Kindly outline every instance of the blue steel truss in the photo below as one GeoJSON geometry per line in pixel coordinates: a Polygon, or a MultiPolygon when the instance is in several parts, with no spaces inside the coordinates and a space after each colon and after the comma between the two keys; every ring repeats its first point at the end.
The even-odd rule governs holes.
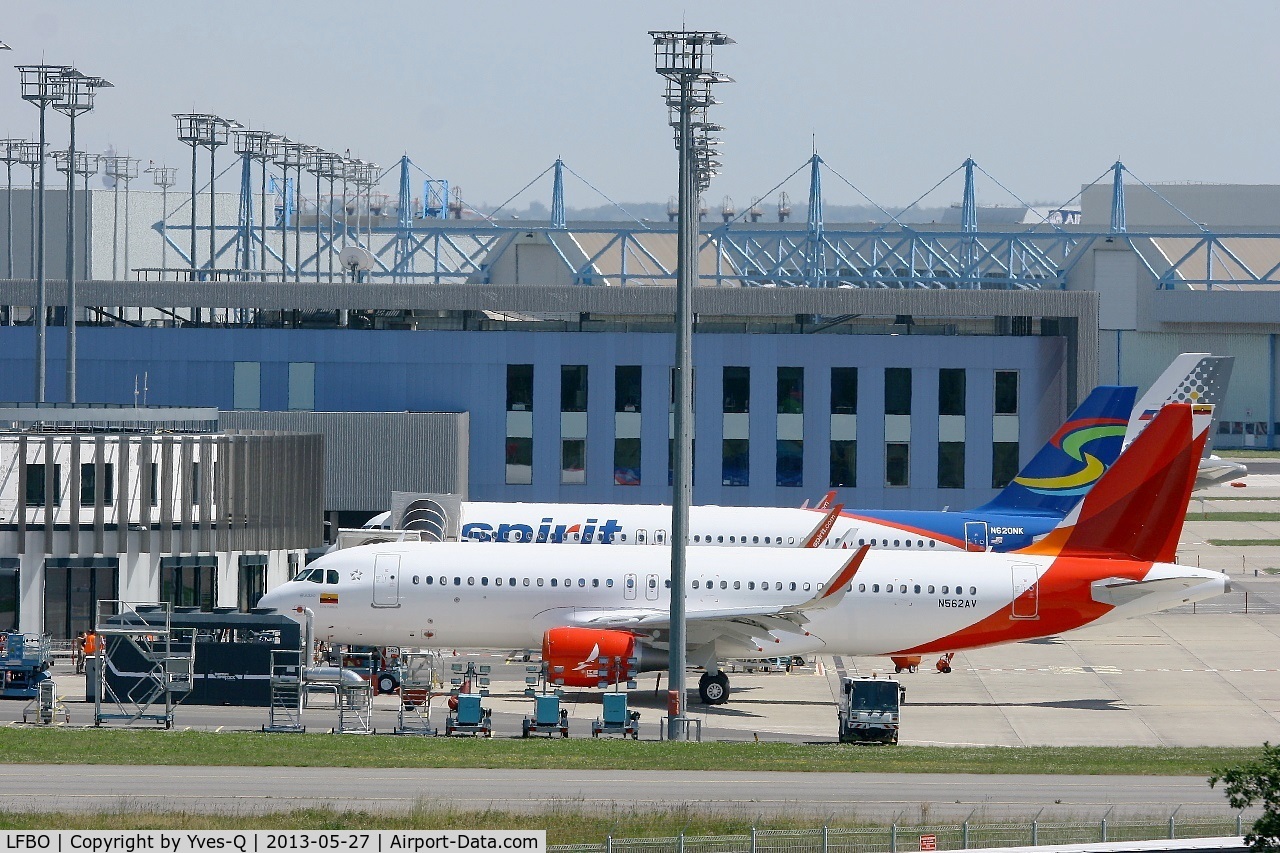
{"type": "MultiPolygon", "coordinates": [[[[1099,239],[1129,246],[1161,289],[1240,289],[1255,285],[1280,285],[1280,234],[1210,232],[1202,227],[1136,232],[1126,229],[1124,205],[1124,164],[1112,165],[1112,212],[1108,229],[1052,223],[981,228],[974,187],[975,161],[964,161],[964,186],[959,226],[904,224],[896,216],[888,223],[848,226],[824,223],[820,156],[811,156],[808,216],[803,224],[731,221],[702,232],[700,284],[705,286],[921,288],[934,289],[1064,289],[1074,268],[1099,239]]],[[[440,219],[448,185],[440,182],[438,203],[424,199],[424,219],[412,217],[408,169],[411,163],[406,156],[400,162],[399,215],[394,223],[347,235],[348,241],[366,246],[377,261],[365,280],[430,284],[491,284],[493,269],[514,250],[518,238],[549,246],[566,280],[582,286],[674,284],[675,278],[675,225],[668,223],[565,223],[562,161],[555,161],[551,221],[544,223],[440,219]]],[[[218,252],[229,251],[244,267],[252,267],[252,208],[242,193],[240,223],[218,227],[227,234],[218,252]]],[[[294,213],[292,181],[281,186],[272,180],[279,193],[276,228],[287,228],[294,213]]],[[[302,259],[303,276],[337,247],[325,243],[302,259]]],[[[173,222],[165,235],[181,258],[184,227],[173,222]]]]}

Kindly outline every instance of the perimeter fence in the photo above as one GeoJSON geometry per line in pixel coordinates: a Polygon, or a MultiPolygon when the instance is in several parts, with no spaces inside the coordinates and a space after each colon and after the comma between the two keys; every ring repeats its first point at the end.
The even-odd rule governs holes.
{"type": "Polygon", "coordinates": [[[926,825],[898,825],[876,828],[846,828],[824,827],[807,830],[752,830],[748,835],[686,836],[641,839],[608,837],[603,844],[550,845],[547,853],[907,853],[911,851],[941,851],[1007,847],[1242,836],[1247,826],[1242,814],[1211,817],[1123,820],[1060,823],[1035,821],[1018,823],[973,823],[926,825]]]}

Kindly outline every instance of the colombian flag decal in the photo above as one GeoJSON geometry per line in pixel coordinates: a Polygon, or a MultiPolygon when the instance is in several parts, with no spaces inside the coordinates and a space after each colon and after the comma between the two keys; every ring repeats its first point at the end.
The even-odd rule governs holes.
{"type": "Polygon", "coordinates": [[[321,593],[320,598],[320,604],[332,604],[336,605],[339,601],[339,597],[337,593],[321,593]]]}

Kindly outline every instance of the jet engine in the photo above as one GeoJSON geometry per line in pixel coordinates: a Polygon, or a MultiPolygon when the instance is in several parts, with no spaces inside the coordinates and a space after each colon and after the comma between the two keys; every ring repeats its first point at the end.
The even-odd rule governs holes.
{"type": "Polygon", "coordinates": [[[572,627],[558,627],[544,632],[542,651],[543,660],[547,666],[549,680],[554,684],[570,687],[605,687],[628,679],[628,672],[652,671],[666,667],[666,656],[637,642],[637,637],[629,631],[572,627]],[[639,662],[633,667],[628,665],[627,661],[634,657],[639,662]]]}

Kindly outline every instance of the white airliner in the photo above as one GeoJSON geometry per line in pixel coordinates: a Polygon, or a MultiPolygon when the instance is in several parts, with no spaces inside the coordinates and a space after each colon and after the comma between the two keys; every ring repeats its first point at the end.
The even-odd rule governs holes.
{"type": "MultiPolygon", "coordinates": [[[[1051,531],[1166,402],[1218,403],[1225,394],[1233,359],[1192,352],[1175,358],[1135,407],[1131,387],[1101,386],[1094,390],[1019,474],[994,500],[972,510],[928,511],[842,509],[834,523],[823,528],[823,516],[835,493],[816,508],[695,506],[690,508],[690,545],[797,547],[807,543],[818,547],[854,548],[869,544],[875,550],[978,551],[1014,551],[1028,546],[1051,531]],[[827,530],[817,542],[811,542],[813,532],[827,530]]],[[[661,505],[552,504],[505,502],[462,502],[458,538],[464,542],[489,542],[666,545],[672,509],[661,505]]],[[[444,528],[443,519],[416,503],[404,517],[426,518],[421,527],[438,531],[444,528]]],[[[390,524],[390,512],[371,519],[366,528],[384,528],[390,524]]],[[[1220,482],[1223,474],[1214,467],[1212,483],[1220,482]]],[[[407,526],[417,528],[421,521],[404,521],[407,526]]]]}
{"type": "MultiPolygon", "coordinates": [[[[704,703],[726,702],[729,679],[718,667],[723,659],[813,653],[904,656],[957,650],[1054,635],[1086,625],[1139,615],[1221,594],[1230,588],[1225,574],[1172,563],[1209,420],[1206,410],[1193,422],[1192,405],[1167,405],[1070,514],[1044,540],[1017,554],[922,551],[879,553],[865,545],[852,552],[826,549],[728,549],[714,546],[689,549],[686,597],[688,660],[706,670],[698,686],[704,703]]],[[[553,678],[568,686],[601,686],[624,677],[610,660],[638,658],[641,670],[666,668],[669,628],[669,551],[666,547],[601,549],[554,543],[535,549],[511,543],[491,544],[393,542],[332,551],[259,602],[291,615],[310,607],[318,637],[336,643],[490,649],[541,647],[553,678]]]]}

